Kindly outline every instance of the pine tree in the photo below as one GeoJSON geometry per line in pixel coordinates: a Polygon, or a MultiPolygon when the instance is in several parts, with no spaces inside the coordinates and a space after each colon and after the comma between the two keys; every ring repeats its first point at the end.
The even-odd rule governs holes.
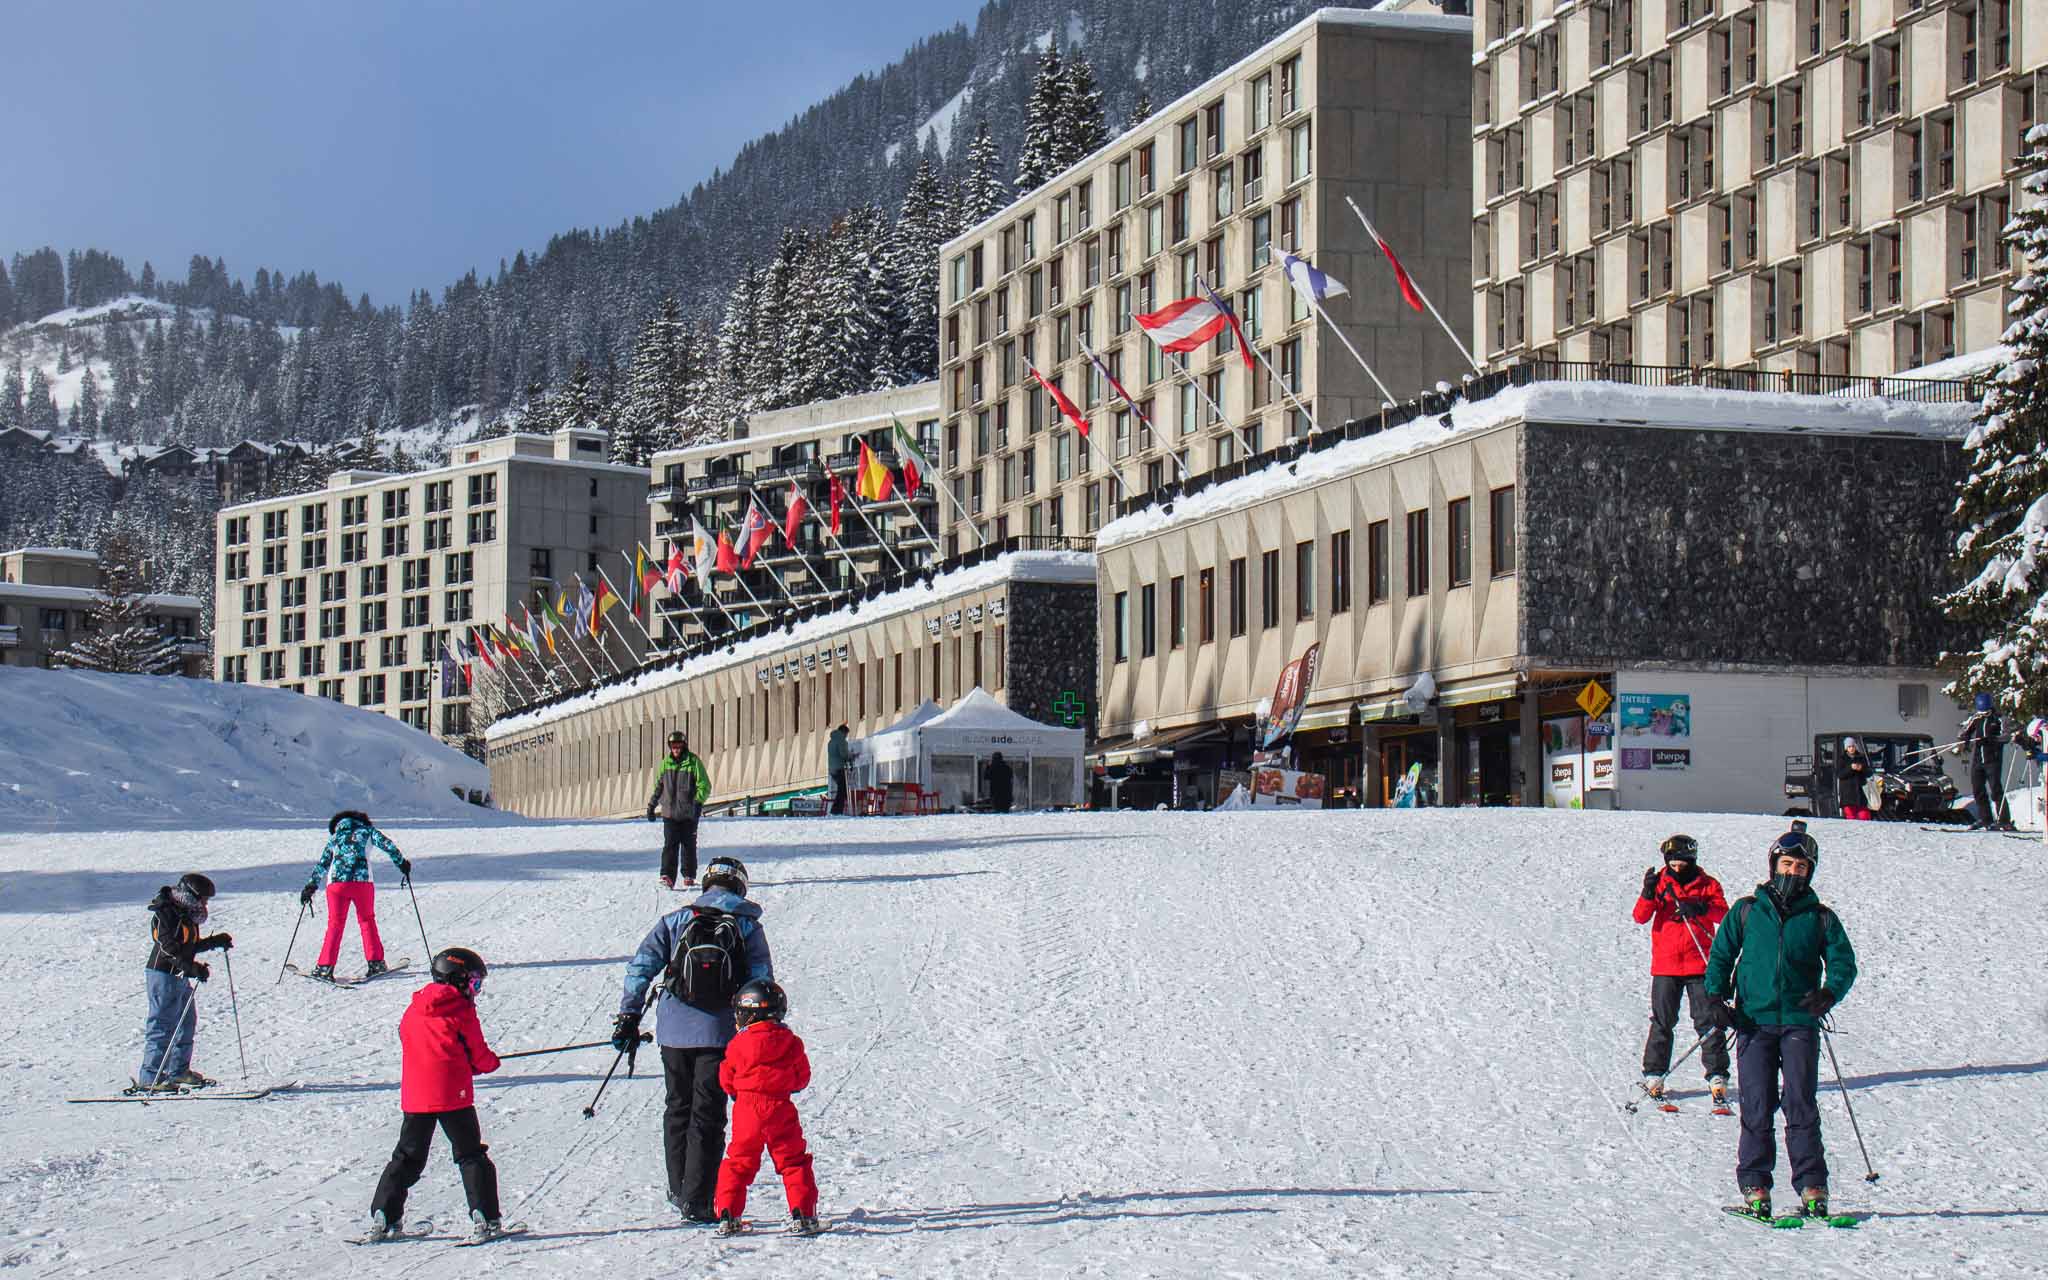
{"type": "Polygon", "coordinates": [[[688,336],[677,301],[670,296],[644,326],[633,355],[611,443],[612,461],[645,467],[656,450],[681,446],[690,382],[688,336]]]}
{"type": "Polygon", "coordinates": [[[901,384],[937,377],[940,306],[938,279],[941,246],[954,233],[944,190],[929,160],[921,161],[911,180],[894,229],[890,251],[890,267],[901,291],[900,314],[892,362],[901,384]]]}
{"type": "Polygon", "coordinates": [[[1090,63],[1078,53],[1071,53],[1067,60],[1064,73],[1063,109],[1055,139],[1055,171],[1063,170],[1104,146],[1109,140],[1103,98],[1090,63]]]}
{"type": "Polygon", "coordinates": [[[27,426],[26,391],[23,369],[18,360],[0,383],[0,429],[27,426]]]}
{"type": "Polygon", "coordinates": [[[37,366],[31,373],[27,389],[25,409],[25,423],[32,430],[54,433],[60,429],[60,417],[48,379],[41,367],[37,366]]]}
{"type": "Polygon", "coordinates": [[[1127,131],[1148,119],[1154,114],[1154,108],[1148,91],[1141,88],[1133,105],[1125,127],[1127,131]]]}
{"type": "Polygon", "coordinates": [[[176,642],[165,636],[151,620],[144,549],[139,541],[118,530],[100,542],[101,587],[92,613],[93,625],[77,642],[54,655],[56,661],[67,666],[115,674],[161,675],[176,672],[180,661],[176,642]]]}
{"type": "Polygon", "coordinates": [[[100,429],[101,405],[97,374],[89,365],[82,376],[78,398],[74,405],[70,425],[73,434],[88,437],[96,436],[100,429]]]}
{"type": "Polygon", "coordinates": [[[1963,530],[1957,541],[1958,567],[1968,584],[1942,601],[1950,616],[1984,636],[1977,651],[1945,655],[1945,664],[1958,673],[1948,691],[1957,697],[1988,691],[2002,707],[2024,716],[2048,713],[2048,475],[2048,145],[2048,126],[2035,126],[2027,137],[2033,148],[2021,161],[2021,189],[2031,197],[2008,224],[2003,237],[2020,272],[2013,285],[2012,321],[2002,338],[2011,353],[1990,377],[1987,392],[1965,445],[1972,465],[1959,487],[1956,512],[1963,530]]]}
{"type": "Polygon", "coordinates": [[[15,322],[17,309],[15,293],[4,262],[0,262],[0,332],[3,332],[15,322]]]}
{"type": "Polygon", "coordinates": [[[588,360],[579,357],[570,375],[557,394],[559,400],[558,419],[560,426],[585,429],[598,427],[602,423],[600,390],[593,379],[588,360]]]}
{"type": "Polygon", "coordinates": [[[985,117],[980,119],[967,154],[968,173],[962,183],[960,202],[962,228],[981,222],[1010,203],[1009,189],[1000,176],[1000,152],[985,117]]]}
{"type": "Polygon", "coordinates": [[[1063,141],[1068,119],[1067,83],[1056,39],[1052,39],[1041,57],[1025,110],[1025,132],[1019,155],[1016,188],[1019,192],[1027,192],[1037,187],[1062,168],[1063,141]]]}

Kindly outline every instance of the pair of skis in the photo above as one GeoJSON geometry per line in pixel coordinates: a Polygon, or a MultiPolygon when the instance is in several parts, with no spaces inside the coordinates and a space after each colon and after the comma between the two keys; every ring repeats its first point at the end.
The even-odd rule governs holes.
{"type": "Polygon", "coordinates": [[[225,1090],[211,1086],[193,1089],[161,1090],[144,1090],[134,1087],[119,1095],[66,1098],[67,1103],[82,1104],[131,1103],[145,1105],[161,1102],[190,1101],[248,1101],[262,1099],[274,1093],[295,1089],[301,1082],[295,1080],[284,1083],[240,1090],[225,1090]]]}
{"type": "Polygon", "coordinates": [[[1859,1216],[1854,1214],[1809,1215],[1800,1213],[1763,1217],[1753,1212],[1746,1206],[1723,1206],[1724,1213],[1755,1224],[1779,1230],[1799,1229],[1811,1223],[1837,1229],[1852,1229],[1858,1226],[1859,1216]]]}
{"type": "Polygon", "coordinates": [[[376,975],[366,975],[354,978],[329,977],[317,977],[309,970],[302,970],[296,964],[288,963],[284,966],[286,971],[300,977],[338,988],[352,989],[390,977],[400,976],[408,972],[412,963],[411,958],[404,958],[390,963],[384,972],[376,975]]]}
{"type": "MultiPolygon", "coordinates": [[[[434,1229],[434,1224],[429,1221],[421,1221],[380,1236],[365,1235],[345,1237],[347,1244],[363,1246],[390,1244],[429,1239],[434,1229]]],[[[504,1223],[495,1233],[485,1236],[472,1235],[458,1239],[443,1239],[454,1247],[471,1247],[493,1243],[526,1235],[531,1228],[524,1222],[504,1223]]]]}
{"type": "MultiPolygon", "coordinates": [[[[1656,1110],[1670,1114],[1679,1114],[1681,1109],[1669,1094],[1652,1094],[1646,1085],[1638,1081],[1635,1088],[1643,1098],[1655,1104],[1656,1110]]],[[[1716,1116],[1733,1116],[1735,1112],[1729,1102],[1723,1100],[1712,1104],[1710,1113],[1716,1116]]],[[[1637,1101],[1632,1100],[1624,1104],[1624,1109],[1632,1114],[1639,1110],[1637,1101]]]]}

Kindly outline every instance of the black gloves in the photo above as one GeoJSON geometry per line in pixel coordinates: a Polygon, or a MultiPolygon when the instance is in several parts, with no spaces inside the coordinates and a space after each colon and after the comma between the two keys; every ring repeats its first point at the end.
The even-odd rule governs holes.
{"type": "Polygon", "coordinates": [[[299,899],[303,907],[309,905],[318,888],[318,880],[309,880],[302,888],[299,899]]]}
{"type": "Polygon", "coordinates": [[[616,1051],[624,1053],[635,1050],[640,1042],[640,1013],[621,1013],[616,1016],[614,1031],[611,1042],[616,1051]]]}
{"type": "Polygon", "coordinates": [[[1722,998],[1710,997],[1705,1008],[1706,1020],[1711,1027],[1724,1030],[1735,1027],[1736,1013],[1733,1002],[1722,998]]]}
{"type": "Polygon", "coordinates": [[[1682,899],[1675,903],[1674,910],[1679,919],[1688,921],[1700,918],[1706,914],[1708,909],[1707,903],[1694,899],[1682,899]]]}
{"type": "Polygon", "coordinates": [[[206,982],[210,977],[210,967],[202,962],[193,961],[190,966],[190,976],[201,982],[206,982]]]}
{"type": "Polygon", "coordinates": [[[409,880],[412,867],[410,860],[402,857],[397,862],[398,869],[400,870],[402,878],[409,880]]]}
{"type": "Polygon", "coordinates": [[[1640,896],[1647,900],[1654,900],[1657,896],[1657,886],[1662,868],[1652,867],[1645,872],[1640,896]]]}
{"type": "Polygon", "coordinates": [[[1837,1001],[1837,997],[1825,988],[1820,988],[1802,998],[1799,1002],[1800,1008],[1817,1018],[1826,1015],[1837,1001]]]}
{"type": "Polygon", "coordinates": [[[649,822],[656,822],[657,816],[655,809],[651,807],[646,811],[646,820],[649,822]]]}
{"type": "Polygon", "coordinates": [[[224,931],[203,938],[197,950],[230,950],[233,946],[232,936],[224,931]]]}

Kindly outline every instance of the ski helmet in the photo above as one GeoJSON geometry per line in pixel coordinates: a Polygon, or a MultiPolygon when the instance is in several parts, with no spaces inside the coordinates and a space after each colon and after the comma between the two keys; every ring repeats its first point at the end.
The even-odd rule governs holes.
{"type": "Polygon", "coordinates": [[[735,994],[733,1004],[737,1026],[744,1027],[756,1021],[766,1020],[780,1022],[786,1017],[788,1005],[786,993],[780,985],[770,979],[753,979],[742,985],[735,994]]]}
{"type": "Polygon", "coordinates": [[[475,952],[466,948],[456,947],[443,950],[432,957],[431,976],[434,981],[452,986],[472,998],[482,989],[488,970],[484,960],[475,952]]]}
{"type": "Polygon", "coordinates": [[[1842,746],[1844,750],[1860,750],[1858,739],[1852,736],[1845,736],[1842,740],[1842,746]]]}
{"type": "Polygon", "coordinates": [[[1697,863],[1699,854],[1698,843],[1692,836],[1684,834],[1675,834],[1665,840],[1660,847],[1661,856],[1667,861],[1674,860],[1697,863]]]}
{"type": "Polygon", "coordinates": [[[210,900],[216,893],[214,882],[202,873],[187,873],[180,878],[175,887],[176,892],[200,902],[210,900]]]}
{"type": "Polygon", "coordinates": [[[1778,857],[1788,854],[1806,859],[1810,865],[1809,881],[1818,868],[1819,856],[1818,842],[1805,829],[1804,822],[1794,821],[1791,829],[1774,840],[1768,852],[1767,875],[1776,876],[1778,857]]]}
{"type": "Polygon", "coordinates": [[[743,862],[736,858],[728,856],[721,856],[711,860],[704,871],[702,883],[707,890],[718,884],[723,884],[743,897],[747,895],[749,887],[747,870],[743,862]]]}
{"type": "Polygon", "coordinates": [[[668,747],[687,746],[687,738],[684,732],[677,730],[668,734],[667,743],[668,747]]]}
{"type": "Polygon", "coordinates": [[[344,820],[353,820],[365,826],[373,825],[367,814],[361,811],[346,810],[335,813],[330,819],[329,830],[332,835],[344,820]]]}
{"type": "Polygon", "coordinates": [[[1975,695],[1974,704],[1975,710],[1979,712],[1987,712],[1993,709],[1993,698],[1989,692],[1980,692],[1975,695]]]}

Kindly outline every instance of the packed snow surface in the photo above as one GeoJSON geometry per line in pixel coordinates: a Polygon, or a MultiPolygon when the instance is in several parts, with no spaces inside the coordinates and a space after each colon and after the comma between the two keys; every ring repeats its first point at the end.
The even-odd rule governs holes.
{"type": "Polygon", "coordinates": [[[0,739],[0,831],[57,827],[80,828],[192,827],[327,816],[342,808],[362,808],[380,816],[476,818],[477,809],[454,795],[451,787],[488,792],[488,771],[476,761],[391,717],[294,692],[192,679],[0,667],[0,722],[11,727],[0,739]]]}
{"type": "MultiPolygon", "coordinates": [[[[0,1265],[64,1277],[877,1276],[2018,1276],[2048,1268],[2048,1108],[2040,918],[2023,887],[2037,881],[2041,848],[1997,835],[1922,834],[1915,826],[1818,822],[1821,889],[1854,938],[1862,970],[1833,1037],[1881,1182],[1869,1184],[1832,1083],[1821,1101],[1838,1209],[1872,1216],[1855,1231],[1772,1232],[1728,1219],[1737,1121],[1708,1115],[1695,1060],[1673,1075],[1681,1112],[1627,1114],[1644,1028],[1650,942],[1628,913],[1658,840],[1680,828],[1702,839],[1705,868],[1742,893],[1759,875],[1776,818],[1499,810],[707,820],[702,853],[743,856],[816,1076],[799,1100],[832,1233],[812,1241],[767,1234],[727,1241],[676,1226],[663,1200],[660,1073],[649,1053],[583,1117],[613,1054],[596,1050],[515,1061],[479,1083],[478,1104],[510,1216],[533,1234],[479,1251],[452,1251],[462,1197],[442,1139],[411,1204],[435,1238],[369,1250],[349,1248],[398,1125],[396,1022],[417,982],[402,978],[346,992],[279,975],[302,881],[325,832],[304,822],[170,835],[1,835],[0,1023],[12,1069],[0,1077],[0,1265]],[[139,1060],[146,900],[186,868],[206,869],[222,887],[207,927],[230,930],[250,1080],[304,1084],[260,1101],[67,1107],[64,1097],[117,1090],[139,1060]]],[[[433,946],[472,945],[492,964],[480,1020],[500,1052],[607,1037],[625,960],[670,896],[656,890],[656,829],[644,824],[396,825],[433,946]]],[[[234,1084],[241,1075],[222,965],[199,998],[198,1068],[234,1084]]],[[[386,865],[379,917],[394,957],[427,951],[386,865]]],[[[775,1175],[764,1169],[749,1212],[771,1228],[784,1213],[775,1175]]],[[[322,918],[307,927],[291,955],[308,963],[322,918]]],[[[363,966],[352,929],[339,968],[363,966]]]]}

